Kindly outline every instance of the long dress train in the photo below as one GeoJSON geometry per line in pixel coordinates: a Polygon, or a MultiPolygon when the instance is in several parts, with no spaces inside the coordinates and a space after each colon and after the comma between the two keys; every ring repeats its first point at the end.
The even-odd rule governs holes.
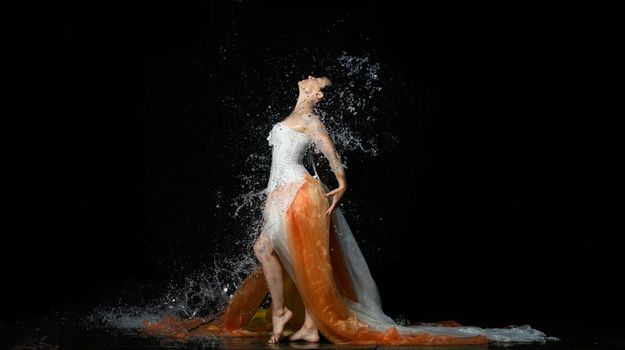
{"type": "MultiPolygon", "coordinates": [[[[335,344],[448,345],[486,344],[490,341],[513,342],[539,342],[556,339],[528,326],[505,328],[484,328],[460,325],[452,321],[416,326],[401,326],[382,312],[379,293],[365,260],[340,209],[336,207],[330,216],[325,215],[331,200],[323,195],[330,190],[319,179],[317,175],[313,177],[302,164],[304,154],[313,141],[305,134],[291,129],[281,123],[276,123],[267,139],[273,147],[271,172],[263,214],[263,225],[261,233],[267,235],[284,268],[285,303],[295,314],[285,329],[296,330],[303,324],[304,305],[323,336],[335,344]]],[[[179,337],[212,335],[233,336],[262,336],[271,331],[271,314],[259,307],[268,292],[263,272],[259,269],[246,278],[231,299],[225,312],[214,321],[166,319],[153,324],[146,324],[145,330],[150,333],[179,337]]]]}

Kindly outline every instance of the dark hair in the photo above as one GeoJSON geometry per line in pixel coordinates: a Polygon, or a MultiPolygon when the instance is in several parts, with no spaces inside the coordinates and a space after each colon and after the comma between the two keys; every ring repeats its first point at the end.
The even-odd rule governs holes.
{"type": "Polygon", "coordinates": [[[331,87],[332,87],[333,83],[330,78],[329,78],[326,76],[321,76],[322,79],[325,79],[326,83],[321,87],[321,90],[326,91],[326,88],[331,87]]]}

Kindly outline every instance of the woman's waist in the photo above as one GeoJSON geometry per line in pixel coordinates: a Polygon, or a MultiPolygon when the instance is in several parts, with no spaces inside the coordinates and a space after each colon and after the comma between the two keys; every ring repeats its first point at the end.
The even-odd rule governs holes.
{"type": "Polygon", "coordinates": [[[311,175],[303,165],[302,166],[279,169],[274,168],[271,172],[269,179],[269,186],[281,184],[292,181],[301,179],[307,175],[311,175]]]}
{"type": "Polygon", "coordinates": [[[275,171],[272,171],[270,175],[270,181],[293,180],[291,179],[300,178],[306,174],[309,174],[308,170],[303,166],[295,168],[275,169],[275,171]]]}
{"type": "Polygon", "coordinates": [[[308,172],[302,162],[286,162],[277,162],[272,164],[271,171],[272,174],[287,173],[291,172],[296,173],[308,172]]]}
{"type": "Polygon", "coordinates": [[[276,167],[277,166],[281,167],[288,166],[303,166],[304,160],[303,158],[299,157],[286,157],[278,158],[274,157],[272,160],[272,166],[276,167]]]}

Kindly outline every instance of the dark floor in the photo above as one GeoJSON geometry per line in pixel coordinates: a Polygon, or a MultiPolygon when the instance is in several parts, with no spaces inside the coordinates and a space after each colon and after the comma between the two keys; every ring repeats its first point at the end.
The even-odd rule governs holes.
{"type": "Polygon", "coordinates": [[[14,350],[21,349],[136,349],[203,349],[208,348],[231,349],[377,349],[433,349],[437,350],[466,348],[479,350],[484,349],[528,350],[532,349],[551,350],[578,349],[582,350],[599,349],[625,349],[625,335],[616,331],[572,331],[569,335],[557,334],[561,341],[542,344],[503,344],[493,343],[482,346],[356,346],[339,346],[326,342],[318,344],[311,344],[296,342],[290,343],[286,342],[276,345],[267,345],[264,340],[247,338],[221,338],[194,340],[180,342],[143,336],[134,331],[122,331],[117,329],[97,328],[78,328],[64,327],[53,329],[22,327],[10,329],[9,339],[12,344],[5,348],[14,350]]]}

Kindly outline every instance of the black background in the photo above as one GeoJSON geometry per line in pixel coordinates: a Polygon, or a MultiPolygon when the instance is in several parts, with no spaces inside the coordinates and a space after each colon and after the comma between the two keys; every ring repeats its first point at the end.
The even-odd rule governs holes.
{"type": "MultiPolygon", "coordinates": [[[[216,200],[213,189],[231,181],[241,167],[228,167],[244,157],[247,150],[266,146],[263,135],[245,148],[222,146],[232,139],[240,116],[226,108],[218,97],[230,94],[240,103],[250,90],[256,105],[287,89],[266,84],[275,71],[271,63],[302,59],[301,72],[294,72],[292,98],[280,108],[286,112],[295,104],[295,80],[324,71],[304,56],[334,57],[343,52],[369,56],[380,64],[385,86],[384,95],[394,107],[377,116],[401,142],[380,156],[354,161],[348,172],[349,189],[346,195],[359,219],[348,220],[362,244],[388,314],[416,321],[456,320],[462,323],[491,326],[526,324],[549,330],[578,326],[618,325],[624,292],[617,285],[624,271],[623,219],[620,132],[608,103],[614,94],[609,87],[615,60],[608,30],[599,15],[582,8],[412,7],[379,1],[341,2],[318,1],[304,4],[223,1],[212,3],[118,5],[75,4],[65,15],[61,99],[65,112],[53,134],[64,150],[40,176],[61,177],[54,187],[62,192],[25,225],[33,230],[19,239],[27,260],[10,269],[11,316],[20,317],[61,307],[87,308],[116,297],[116,292],[131,285],[156,287],[132,290],[136,298],[158,296],[158,287],[200,266],[203,259],[210,259],[216,226],[223,223],[210,213],[216,200]],[[234,49],[235,60],[217,63],[224,46],[234,49]],[[201,67],[220,74],[202,74],[201,67]],[[232,159],[222,156],[225,150],[234,154],[232,159]]],[[[269,126],[272,121],[259,117],[252,123],[269,126]]]]}

